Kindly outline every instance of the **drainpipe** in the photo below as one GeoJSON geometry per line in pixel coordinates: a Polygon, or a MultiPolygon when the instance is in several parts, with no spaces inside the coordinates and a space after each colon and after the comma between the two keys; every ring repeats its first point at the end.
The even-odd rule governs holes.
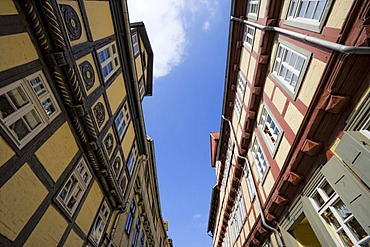
{"type": "Polygon", "coordinates": [[[306,42],[314,44],[323,47],[336,51],[343,53],[349,54],[353,54],[366,55],[370,54],[370,47],[349,46],[336,43],[317,38],[302,34],[292,31],[277,27],[271,26],[266,26],[255,23],[231,16],[231,21],[236,21],[241,22],[259,29],[263,31],[274,31],[300,40],[306,42]]]}
{"type": "MultiPolygon", "coordinates": [[[[263,226],[267,229],[274,232],[276,237],[277,242],[280,247],[284,247],[284,245],[279,234],[278,230],[267,224],[259,197],[255,183],[254,179],[252,177],[252,184],[253,188],[252,188],[256,193],[257,194],[256,196],[259,212],[260,210],[260,214],[263,226]]],[[[249,163],[246,157],[240,155],[239,150],[237,147],[237,156],[245,161],[247,169],[247,174],[251,174],[251,168],[249,163]]],[[[221,118],[228,122],[230,130],[231,130],[232,134],[235,144],[237,144],[237,141],[235,133],[231,123],[229,119],[225,118],[223,114],[221,118]]]]}

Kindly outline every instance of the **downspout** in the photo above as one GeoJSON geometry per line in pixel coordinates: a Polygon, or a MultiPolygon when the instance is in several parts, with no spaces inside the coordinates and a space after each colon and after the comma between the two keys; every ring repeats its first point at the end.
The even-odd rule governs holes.
{"type": "Polygon", "coordinates": [[[259,29],[263,31],[274,31],[300,40],[306,42],[314,44],[323,47],[336,51],[343,53],[349,54],[353,54],[366,55],[370,54],[370,47],[349,46],[340,44],[317,38],[302,34],[292,31],[277,27],[271,26],[266,26],[255,23],[231,16],[231,21],[238,21],[259,29]]]}
{"type": "MultiPolygon", "coordinates": [[[[256,193],[257,194],[256,196],[259,212],[260,210],[260,214],[262,222],[262,223],[265,228],[274,232],[279,246],[281,247],[285,246],[284,245],[279,234],[278,230],[267,224],[262,207],[261,202],[259,198],[258,192],[256,187],[254,179],[252,177],[253,182],[252,183],[253,189],[256,193]]],[[[245,161],[247,169],[248,174],[251,174],[251,170],[250,165],[246,157],[240,155],[239,150],[237,147],[237,156],[245,161]]],[[[228,122],[230,130],[231,130],[235,144],[237,144],[237,141],[235,133],[231,123],[229,119],[225,118],[222,114],[222,119],[223,119],[228,122]]]]}

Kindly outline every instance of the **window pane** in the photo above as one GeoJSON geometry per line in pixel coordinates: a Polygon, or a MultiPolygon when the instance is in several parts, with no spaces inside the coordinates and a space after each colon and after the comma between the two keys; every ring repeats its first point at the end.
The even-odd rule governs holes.
{"type": "Polygon", "coordinates": [[[325,182],[327,183],[322,187],[324,188],[322,188],[328,197],[330,197],[334,192],[333,188],[331,187],[329,183],[325,182]]]}
{"type": "Polygon", "coordinates": [[[347,217],[351,215],[351,213],[347,207],[342,201],[343,200],[339,200],[334,206],[334,207],[342,218],[342,219],[346,219],[347,217]]]}
{"type": "Polygon", "coordinates": [[[46,90],[40,78],[41,77],[36,77],[36,78],[29,81],[33,89],[37,96],[41,95],[42,93],[46,91],[46,90]]]}
{"type": "Polygon", "coordinates": [[[30,131],[28,130],[26,125],[23,119],[21,118],[11,125],[10,128],[17,136],[18,140],[22,140],[30,131]]]}
{"type": "Polygon", "coordinates": [[[335,228],[333,229],[337,229],[341,227],[340,223],[339,223],[333,214],[330,209],[326,209],[324,213],[321,215],[327,223],[333,227],[335,228]]]}
{"type": "Polygon", "coordinates": [[[24,117],[29,126],[32,130],[36,128],[41,122],[41,121],[38,115],[35,111],[36,110],[31,110],[33,111],[28,112],[24,117]]]}
{"type": "Polygon", "coordinates": [[[319,1],[319,2],[315,12],[313,19],[318,20],[320,19],[324,9],[326,1],[323,0],[319,1]]]}
{"type": "Polygon", "coordinates": [[[42,103],[42,104],[45,111],[48,116],[51,116],[56,110],[50,98],[46,100],[42,103]]]}
{"type": "Polygon", "coordinates": [[[308,2],[306,1],[302,2],[301,2],[299,11],[299,15],[298,16],[303,18],[305,15],[306,10],[308,2]]]}
{"type": "Polygon", "coordinates": [[[357,240],[360,240],[366,237],[367,237],[367,233],[365,231],[356,219],[354,217],[347,223],[346,224],[349,228],[357,240]]]}
{"type": "Polygon", "coordinates": [[[11,114],[15,111],[10,103],[7,99],[5,95],[0,95],[0,116],[2,119],[5,118],[11,114]]]}
{"type": "Polygon", "coordinates": [[[342,241],[342,242],[344,245],[350,247],[348,246],[353,246],[353,244],[349,237],[348,236],[344,231],[345,230],[340,230],[338,233],[338,234],[340,237],[342,241]]]}
{"type": "Polygon", "coordinates": [[[13,103],[17,108],[18,109],[25,105],[29,102],[25,93],[21,87],[19,85],[18,87],[8,92],[8,95],[10,99],[11,99],[13,103]]]}

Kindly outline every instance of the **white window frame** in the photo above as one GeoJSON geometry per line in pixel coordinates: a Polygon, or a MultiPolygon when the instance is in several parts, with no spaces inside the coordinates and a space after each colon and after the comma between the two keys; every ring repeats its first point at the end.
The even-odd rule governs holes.
{"type": "Polygon", "coordinates": [[[136,140],[133,145],[129,155],[126,161],[126,165],[130,176],[131,177],[133,172],[135,168],[137,156],[138,156],[138,152],[136,142],[136,140]]]}
{"type": "Polygon", "coordinates": [[[66,211],[72,217],[76,210],[92,179],[92,175],[90,171],[84,158],[81,158],[74,169],[72,173],[66,181],[57,195],[56,199],[59,203],[66,211]],[[72,207],[69,207],[68,204],[75,199],[75,201],[72,207]],[[61,196],[64,190],[66,195],[61,196]],[[76,197],[76,193],[78,193],[77,195],[76,197]]]}
{"type": "Polygon", "coordinates": [[[102,206],[101,204],[101,206],[97,216],[92,227],[91,231],[89,235],[89,238],[94,244],[99,245],[100,242],[102,238],[105,228],[107,224],[110,213],[110,210],[108,205],[104,199],[102,206]]]}
{"type": "Polygon", "coordinates": [[[246,176],[246,181],[249,193],[251,203],[253,201],[256,195],[256,193],[254,185],[253,185],[254,183],[252,175],[249,171],[248,174],[246,176]]]}
{"type": "Polygon", "coordinates": [[[125,101],[122,107],[118,113],[116,118],[115,119],[115,124],[117,131],[118,134],[120,138],[121,141],[129,125],[131,119],[128,105],[128,100],[125,100],[125,101]]]}
{"type": "Polygon", "coordinates": [[[259,2],[261,1],[257,0],[248,0],[247,7],[247,17],[254,19],[256,19],[258,18],[259,6],[259,2]]]}
{"type": "Polygon", "coordinates": [[[42,71],[40,70],[8,85],[0,89],[0,95],[6,97],[4,98],[14,111],[4,117],[5,112],[2,112],[0,116],[0,123],[4,130],[19,148],[21,149],[47,126],[54,119],[59,115],[61,111],[44,75],[42,71]],[[18,108],[15,103],[11,98],[9,94],[17,88],[22,92],[22,95],[27,102],[18,108]],[[16,132],[12,128],[13,124],[15,125],[19,120],[28,131],[22,138],[19,138],[16,132]],[[50,115],[45,107],[47,101],[49,101],[48,106],[52,105],[54,109],[50,115]],[[31,120],[38,121],[38,125],[32,126],[30,122],[31,120]],[[35,85],[31,85],[33,80],[39,80],[35,85]],[[42,88],[42,91],[37,92],[37,88],[42,88]],[[32,119],[30,118],[32,114],[32,119]]]}
{"type": "Polygon", "coordinates": [[[359,240],[356,239],[356,238],[347,225],[351,220],[356,220],[354,216],[350,211],[346,205],[348,215],[345,220],[340,216],[339,212],[335,209],[334,205],[340,201],[345,205],[343,201],[335,191],[326,180],[325,177],[316,187],[311,194],[309,198],[313,206],[318,214],[320,219],[327,229],[329,233],[333,238],[333,240],[345,246],[346,246],[338,232],[343,231],[349,239],[355,246],[359,246],[364,243],[370,243],[370,235],[359,240]],[[326,221],[322,216],[328,211],[336,220],[340,227],[337,227],[333,224],[326,221]],[[329,185],[332,190],[332,194],[327,196],[325,190],[321,189],[326,185],[329,185]],[[323,202],[323,205],[318,205],[315,199],[313,199],[315,195],[319,195],[323,202]]]}
{"type": "Polygon", "coordinates": [[[140,97],[143,98],[145,94],[145,89],[144,76],[143,76],[139,79],[138,84],[140,97]]]}
{"type": "Polygon", "coordinates": [[[323,28],[329,13],[333,0],[323,0],[325,1],[317,0],[290,0],[289,3],[286,14],[286,20],[283,24],[287,25],[320,33],[323,28]],[[314,19],[315,15],[311,15],[311,17],[299,17],[299,13],[301,4],[307,3],[305,14],[307,14],[307,8],[311,3],[315,4],[313,10],[312,14],[317,13],[318,7],[318,2],[323,3],[321,12],[318,18],[314,19]]]}
{"type": "Polygon", "coordinates": [[[120,65],[119,59],[118,57],[118,53],[116,41],[114,41],[110,43],[97,50],[97,53],[101,69],[102,75],[104,79],[104,82],[108,82],[106,81],[119,69],[120,65]],[[108,53],[108,57],[104,59],[106,60],[101,61],[100,54],[104,52],[105,51],[109,52],[108,53]],[[104,75],[104,68],[107,68],[110,64],[112,69],[108,74],[104,75]]]}
{"type": "Polygon", "coordinates": [[[282,129],[271,112],[265,104],[263,104],[262,109],[262,111],[259,122],[258,121],[258,126],[270,152],[272,157],[274,157],[276,153],[281,140],[283,135],[283,133],[282,129]],[[275,134],[276,130],[278,131],[278,134],[275,134]]]}
{"type": "Polygon", "coordinates": [[[287,42],[283,40],[279,40],[279,41],[271,70],[271,74],[276,80],[294,100],[296,99],[309,63],[311,55],[311,53],[301,48],[287,42]],[[293,66],[289,63],[293,63],[294,57],[295,61],[293,66]],[[289,62],[286,56],[288,54],[289,56],[289,62]],[[288,79],[290,74],[291,78],[288,79]],[[303,63],[299,63],[300,60],[303,63]],[[292,79],[296,78],[295,81],[292,79]]]}
{"type": "Polygon", "coordinates": [[[132,36],[132,41],[133,47],[134,57],[136,58],[140,53],[139,41],[139,37],[136,31],[132,36]]]}
{"type": "Polygon", "coordinates": [[[252,145],[251,152],[254,160],[254,164],[255,164],[258,171],[259,176],[261,183],[263,182],[269,170],[270,166],[267,159],[259,140],[258,139],[256,137],[252,145]]]}
{"type": "Polygon", "coordinates": [[[245,47],[250,51],[254,50],[253,49],[254,40],[254,36],[256,31],[256,28],[249,25],[245,24],[244,29],[243,39],[243,43],[244,47],[245,47]]]}

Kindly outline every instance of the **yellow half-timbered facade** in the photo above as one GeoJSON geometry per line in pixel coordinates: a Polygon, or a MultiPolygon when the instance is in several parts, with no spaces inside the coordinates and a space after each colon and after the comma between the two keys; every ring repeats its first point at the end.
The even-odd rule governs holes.
{"type": "Polygon", "coordinates": [[[147,137],[141,103],[143,97],[152,94],[153,76],[153,52],[143,23],[134,23],[130,26],[126,1],[54,0],[32,1],[3,0],[0,5],[0,150],[0,246],[172,246],[172,241],[167,235],[168,223],[163,220],[161,213],[153,140],[147,137]]]}

